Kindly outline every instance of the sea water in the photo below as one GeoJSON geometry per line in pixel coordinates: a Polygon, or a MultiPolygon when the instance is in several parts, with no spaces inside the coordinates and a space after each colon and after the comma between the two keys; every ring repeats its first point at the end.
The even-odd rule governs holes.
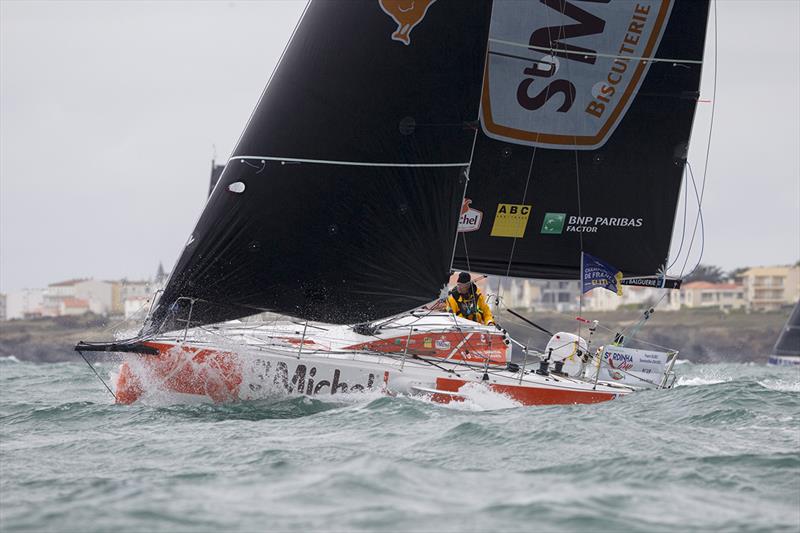
{"type": "MultiPolygon", "coordinates": [[[[445,406],[421,399],[366,393],[325,398],[285,397],[227,405],[187,405],[153,397],[149,402],[120,407],[83,363],[37,364],[0,359],[0,531],[129,531],[308,530],[535,531],[573,530],[610,531],[800,531],[800,369],[734,364],[705,365],[679,364],[677,387],[666,391],[646,391],[603,404],[521,407],[507,398],[476,389],[464,404],[445,406]]],[[[99,370],[105,378],[115,367],[104,363],[99,370]]]]}

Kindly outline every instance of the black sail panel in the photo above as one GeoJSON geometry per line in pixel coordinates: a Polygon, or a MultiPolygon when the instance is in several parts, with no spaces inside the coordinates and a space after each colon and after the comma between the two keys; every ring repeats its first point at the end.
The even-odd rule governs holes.
{"type": "Polygon", "coordinates": [[[516,26],[502,25],[504,3],[496,3],[493,14],[482,108],[482,130],[478,135],[463,212],[454,266],[478,272],[534,278],[564,279],[579,278],[581,249],[619,268],[627,276],[653,275],[664,265],[667,256],[699,87],[708,9],[706,1],[595,2],[546,0],[527,4],[538,16],[520,23],[523,11],[517,4],[516,26]],[[528,47],[507,45],[522,40],[528,47]]]}
{"type": "Polygon", "coordinates": [[[773,354],[787,356],[800,356],[800,302],[797,302],[794,307],[786,323],[777,340],[773,350],[773,354]]]}
{"type": "Polygon", "coordinates": [[[217,322],[268,310],[306,319],[352,324],[402,312],[434,299],[447,281],[464,177],[475,134],[489,22],[489,2],[415,1],[410,12],[398,0],[311,2],[207,204],[152,315],[147,331],[217,322]]]}

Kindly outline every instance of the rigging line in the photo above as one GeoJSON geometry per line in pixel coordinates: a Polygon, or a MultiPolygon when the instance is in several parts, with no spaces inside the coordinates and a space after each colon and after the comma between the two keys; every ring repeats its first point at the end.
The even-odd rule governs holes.
{"type": "Polygon", "coordinates": [[[111,388],[107,384],[99,374],[94,367],[88,360],[82,352],[82,351],[78,350],[78,352],[86,363],[91,369],[97,377],[103,384],[110,394],[114,397],[115,401],[117,401],[117,397],[111,388]]]}
{"type": "MultiPolygon", "coordinates": [[[[698,201],[698,213],[696,218],[689,249],[690,251],[696,235],[698,221],[703,224],[701,211],[707,177],[707,173],[710,156],[710,151],[714,122],[716,102],[718,67],[718,18],[717,20],[718,8],[717,1],[713,0],[714,11],[714,62],[712,82],[712,103],[705,158],[701,189],[698,201]]],[[[689,259],[687,250],[687,257],[683,268],[684,272],[689,259]]],[[[692,271],[693,273],[699,264],[699,259],[697,264],[692,271]]],[[[693,175],[690,165],[689,167],[690,175],[693,175]]],[[[695,183],[695,192],[697,193],[695,183]]]]}
{"type": "Polygon", "coordinates": [[[621,335],[625,335],[628,339],[632,339],[639,343],[648,345],[670,351],[678,351],[673,348],[668,347],[661,345],[648,341],[643,340],[635,336],[636,335],[627,334],[625,330],[616,330],[602,324],[598,322],[597,326],[602,329],[614,335],[620,334],[621,335]]]}
{"type": "MultiPolygon", "coordinates": [[[[479,128],[476,128],[474,135],[468,163],[464,172],[465,181],[462,194],[461,206],[459,207],[459,220],[460,218],[460,210],[464,203],[466,198],[467,190],[470,178],[469,176],[476,146],[479,128]]],[[[484,81],[487,72],[488,52],[488,43],[487,41],[486,51],[483,64],[484,66],[483,73],[481,77],[481,83],[480,96],[478,108],[478,116],[476,122],[480,123],[481,113],[481,102],[483,101],[484,81]]],[[[458,228],[455,237],[451,256],[450,269],[452,273],[458,241],[458,228]]],[[[472,271],[469,267],[469,261],[466,249],[466,238],[464,233],[461,234],[464,238],[465,251],[465,255],[467,259],[468,267],[467,271],[472,271]]]]}
{"type": "MultiPolygon", "coordinates": [[[[461,233],[464,246],[464,250],[465,258],[467,266],[467,271],[470,272],[472,271],[471,268],[468,251],[467,247],[466,236],[465,232],[461,233]]],[[[452,260],[451,262],[451,271],[452,269],[452,260]]]]}
{"type": "Polygon", "coordinates": [[[629,328],[627,328],[620,332],[620,335],[625,335],[627,330],[630,329],[630,334],[632,338],[636,335],[646,322],[653,315],[650,312],[651,308],[653,311],[657,305],[662,301],[666,294],[665,292],[655,304],[644,306],[646,310],[642,312],[642,315],[638,321],[629,328]]]}
{"type": "MultiPolygon", "coordinates": [[[[573,142],[575,147],[573,150],[575,165],[578,217],[582,217],[582,210],[579,163],[577,135],[573,134],[573,142]]],[[[580,268],[578,285],[579,295],[579,314],[582,315],[583,300],[584,296],[583,287],[583,255],[584,247],[583,232],[579,232],[580,260],[580,268]]],[[[559,27],[559,33],[558,40],[560,41],[566,38],[565,33],[566,29],[563,25],[559,27]]],[[[567,61],[565,65],[567,72],[567,77],[571,78],[570,73],[571,61],[567,61]]],[[[567,5],[564,1],[561,10],[561,15],[564,17],[567,5]]],[[[582,323],[578,322],[578,336],[581,337],[582,331],[582,323]]],[[[550,28],[548,23],[548,36],[551,46],[553,42],[550,32],[550,28]]],[[[552,46],[550,47],[551,57],[555,57],[553,52],[552,46]]],[[[582,120],[586,121],[585,116],[582,120]]]]}
{"type": "Polygon", "coordinates": [[[461,336],[461,345],[466,346],[468,352],[477,354],[480,357],[488,361],[491,359],[487,356],[480,351],[475,349],[469,340],[469,336],[464,333],[459,325],[457,321],[456,314],[451,309],[450,315],[453,320],[456,333],[461,336]]]}
{"type": "MultiPolygon", "coordinates": [[[[595,52],[587,52],[558,49],[559,54],[580,56],[585,58],[592,57],[606,58],[658,63],[658,62],[684,64],[703,64],[703,60],[695,60],[672,58],[650,58],[642,56],[625,56],[614,54],[610,54],[595,52]]],[[[535,46],[528,43],[521,43],[491,38],[490,37],[489,42],[508,45],[543,52],[550,52],[551,56],[554,56],[554,49],[550,47],[535,46]]]]}
{"type": "MultiPolygon", "coordinates": [[[[579,314],[582,315],[582,309],[584,296],[583,285],[583,272],[584,250],[583,232],[579,232],[580,252],[580,259],[581,271],[579,274],[578,288],[579,292],[579,314]]],[[[582,217],[581,191],[580,182],[580,173],[579,168],[578,149],[573,150],[574,154],[576,178],[577,199],[578,207],[578,216],[582,217]]],[[[578,335],[580,338],[582,331],[582,323],[579,321],[578,331],[578,335]]],[[[574,137],[576,144],[577,146],[577,138],[574,137]]]]}
{"type": "Polygon", "coordinates": [[[540,331],[551,336],[551,338],[554,334],[546,329],[530,320],[523,316],[508,308],[508,312],[513,315],[540,331]]]}
{"type": "MultiPolygon", "coordinates": [[[[685,275],[687,276],[691,275],[697,268],[700,264],[704,251],[704,219],[702,215],[702,197],[698,194],[697,185],[692,172],[691,165],[687,164],[692,183],[698,203],[698,213],[697,217],[699,221],[701,242],[700,246],[700,250],[697,262],[690,273],[685,275]]],[[[683,278],[685,270],[689,260],[690,255],[697,229],[697,223],[696,223],[687,253],[686,259],[680,277],[683,278]]]]}
{"type": "Polygon", "coordinates": [[[468,166],[470,162],[438,163],[404,163],[382,162],[347,161],[299,158],[287,157],[261,156],[241,155],[243,156],[231,156],[227,162],[239,160],[243,163],[247,160],[264,160],[285,162],[349,166],[376,167],[417,168],[435,168],[458,167],[468,166]]]}
{"type": "MultiPolygon", "coordinates": [[[[533,168],[538,146],[534,145],[532,150],[528,173],[527,174],[521,203],[524,205],[527,197],[527,193],[532,175],[533,168]]],[[[515,252],[517,237],[514,237],[509,255],[505,276],[504,276],[507,281],[510,276],[510,270],[515,252]]],[[[501,280],[498,280],[498,289],[496,299],[496,306],[499,306],[499,302],[501,298],[502,290],[502,285],[501,280]]],[[[541,132],[536,132],[536,143],[538,143],[541,132]]],[[[550,85],[548,85],[546,89],[546,96],[549,97],[550,85]]]]}
{"type": "Polygon", "coordinates": [[[673,261],[665,268],[664,273],[665,277],[667,275],[667,271],[675,265],[679,260],[685,240],[686,234],[687,211],[688,205],[688,170],[685,163],[683,173],[684,177],[683,181],[684,199],[684,210],[682,218],[682,231],[680,244],[678,250],[675,254],[673,261]]]}

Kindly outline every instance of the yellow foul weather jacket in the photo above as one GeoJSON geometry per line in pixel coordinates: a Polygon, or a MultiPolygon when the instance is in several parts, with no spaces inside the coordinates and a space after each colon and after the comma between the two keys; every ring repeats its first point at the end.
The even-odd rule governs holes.
{"type": "Polygon", "coordinates": [[[453,289],[449,294],[447,300],[447,307],[457,316],[462,317],[485,325],[486,324],[494,323],[493,316],[489,307],[486,302],[484,297],[480,290],[473,283],[470,289],[466,295],[459,293],[457,289],[453,289]]]}

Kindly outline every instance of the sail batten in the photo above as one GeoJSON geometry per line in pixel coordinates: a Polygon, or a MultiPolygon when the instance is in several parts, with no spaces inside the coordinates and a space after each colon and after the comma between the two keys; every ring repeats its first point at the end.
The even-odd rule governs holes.
{"type": "Polygon", "coordinates": [[[379,167],[391,167],[412,168],[417,167],[421,168],[452,167],[464,167],[469,165],[469,161],[462,162],[440,163],[410,163],[388,162],[353,161],[331,160],[322,160],[291,157],[269,156],[254,156],[245,155],[241,156],[233,156],[228,160],[268,160],[273,161],[331,165],[354,166],[379,167]]]}
{"type": "MultiPolygon", "coordinates": [[[[586,57],[620,59],[647,62],[652,63],[661,62],[677,64],[690,64],[703,65],[703,59],[670,58],[639,56],[635,56],[598,52],[564,50],[562,54],[586,57]]],[[[493,38],[489,38],[489,43],[495,43],[518,47],[545,53],[552,54],[553,48],[532,45],[528,43],[516,42],[493,38]]],[[[536,58],[530,57],[512,56],[519,59],[532,60],[546,62],[536,58]]],[[[489,51],[490,54],[500,54],[497,52],[489,51]]]]}

